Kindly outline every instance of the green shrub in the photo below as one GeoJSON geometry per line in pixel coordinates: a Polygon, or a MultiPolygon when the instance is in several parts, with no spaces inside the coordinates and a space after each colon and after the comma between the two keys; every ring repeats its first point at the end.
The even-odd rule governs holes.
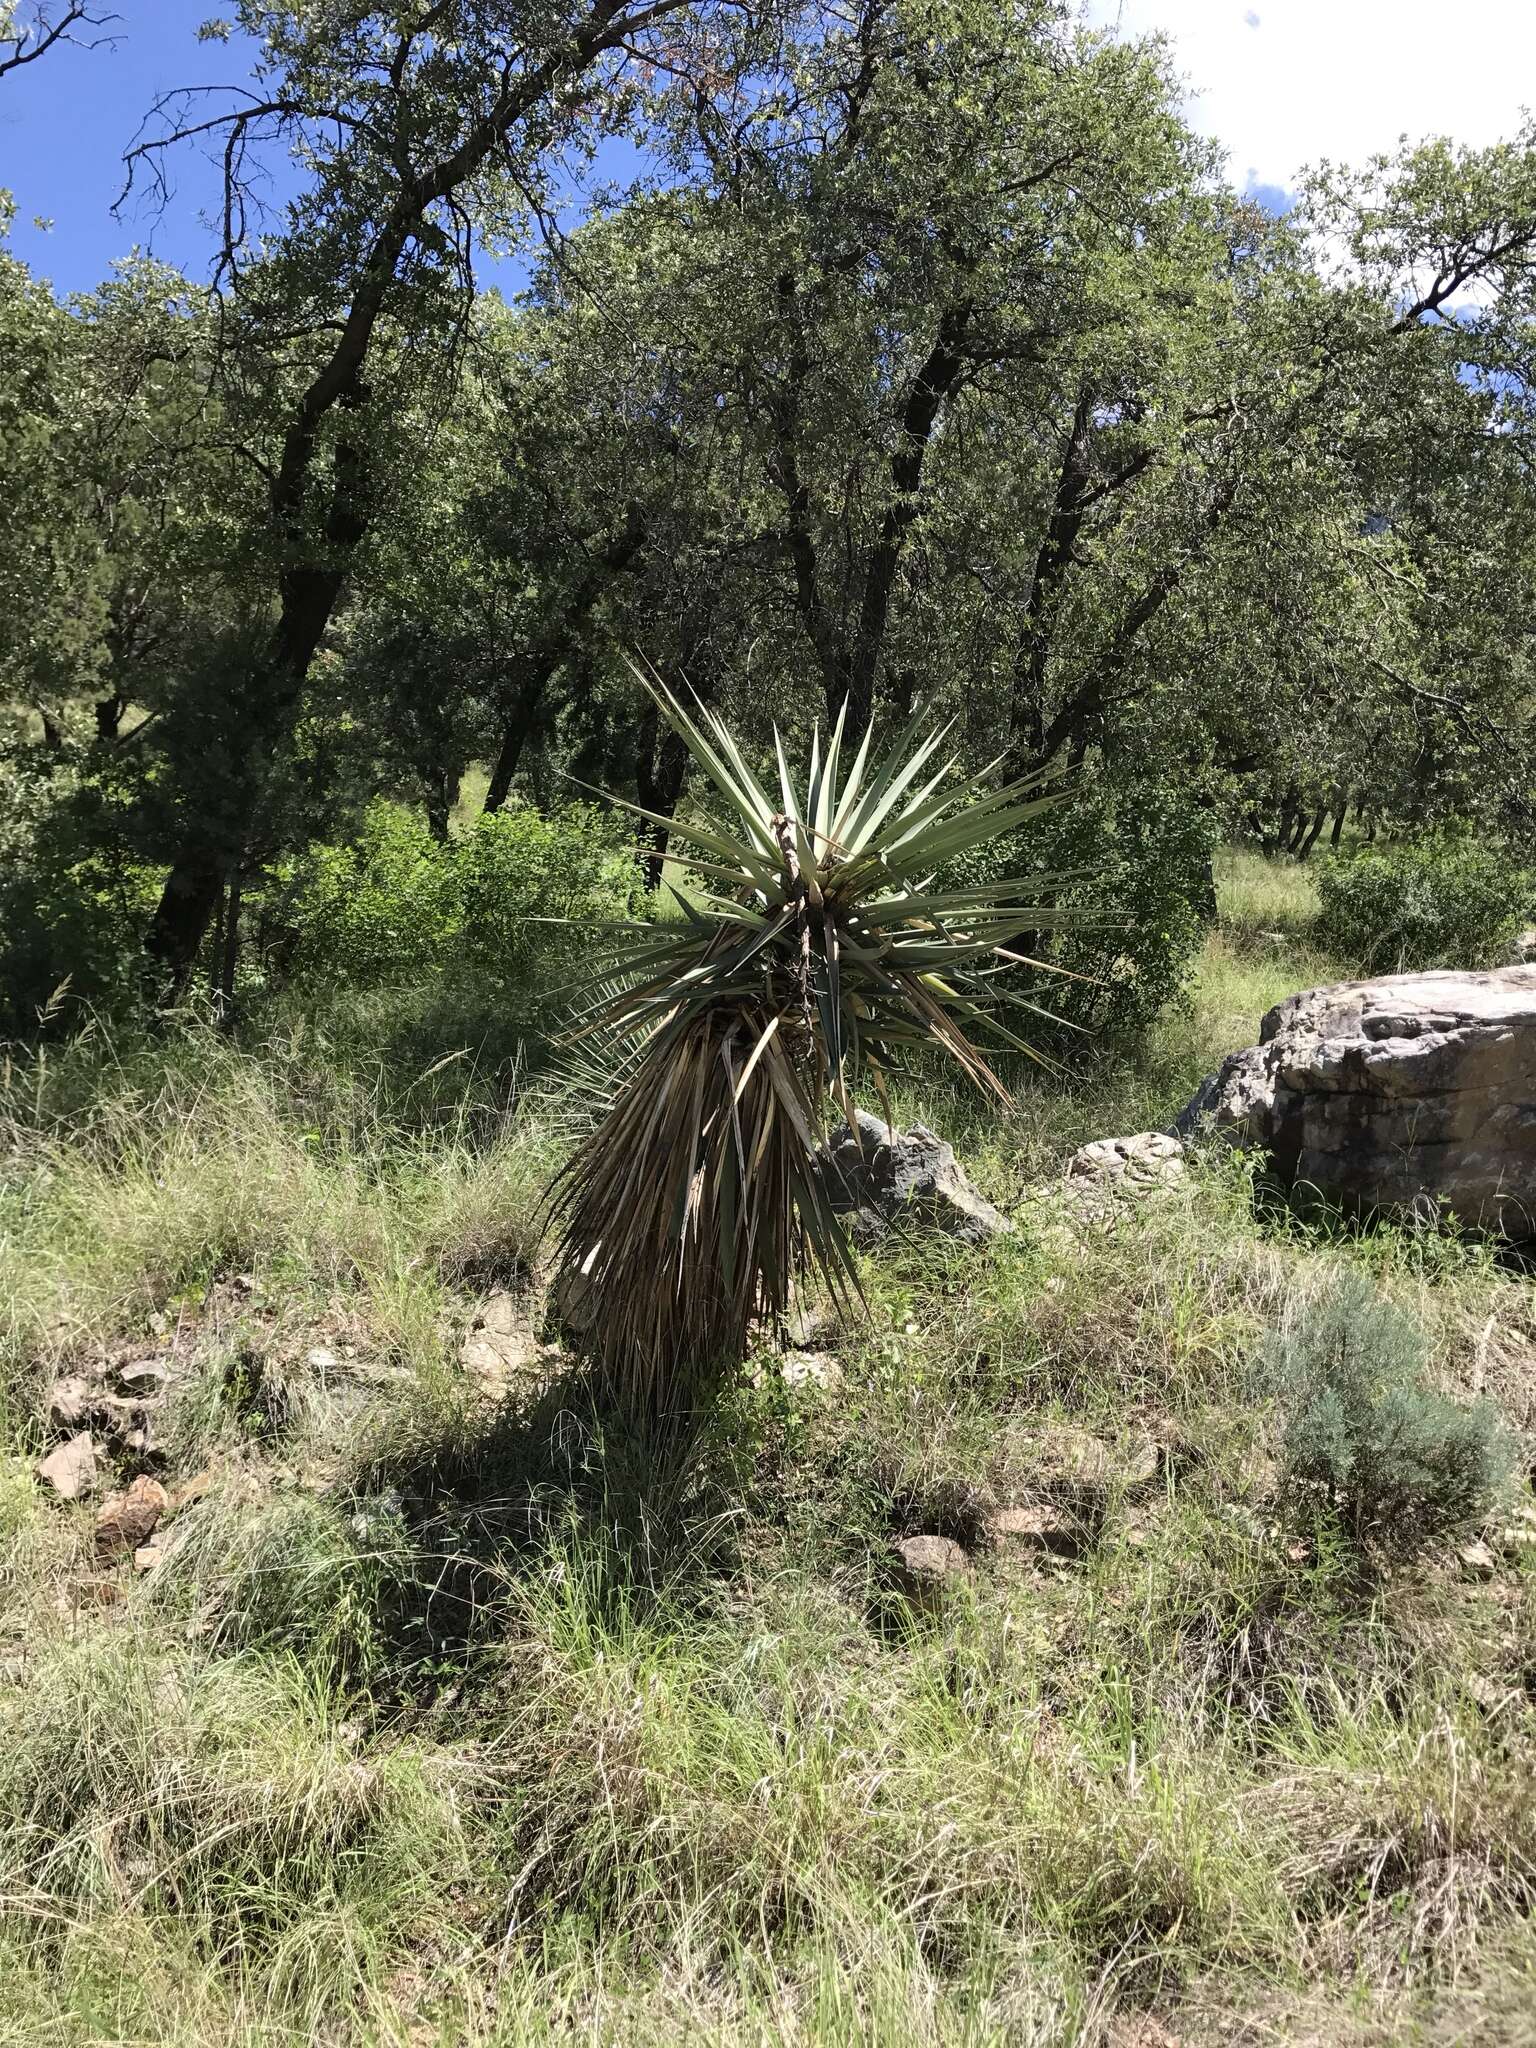
{"type": "Polygon", "coordinates": [[[551,815],[525,805],[479,818],[454,851],[460,955],[477,979],[489,979],[534,992],[568,975],[591,950],[597,927],[630,914],[639,880],[628,830],[621,815],[576,802],[551,815]]]}
{"type": "Polygon", "coordinates": [[[987,882],[1000,875],[1068,877],[1054,899],[1084,920],[1022,948],[1079,978],[1021,972],[1017,979],[1044,1008],[1067,1023],[1112,1039],[1143,1030],[1182,989],[1214,908],[1210,863],[1216,838],[1214,813],[1191,801],[1188,793],[1151,780],[1110,779],[1089,772],[1063,801],[1018,831],[952,864],[956,886],[987,882]]]}
{"type": "Polygon", "coordinates": [[[311,847],[288,915],[298,932],[293,969],[302,979],[318,976],[359,987],[414,979],[441,966],[457,921],[457,899],[451,849],[435,842],[419,812],[385,799],[376,799],[367,809],[359,835],[351,845],[311,847]]]}
{"type": "Polygon", "coordinates": [[[1446,967],[1473,968],[1497,965],[1512,959],[1515,936],[1536,908],[1536,874],[1513,863],[1504,849],[1459,838],[1437,838],[1369,847],[1328,863],[1318,880],[1321,906],[1317,935],[1321,945],[1368,972],[1446,967]]]}
{"type": "Polygon", "coordinates": [[[293,959],[296,977],[365,988],[442,979],[494,985],[505,1001],[534,997],[566,977],[591,946],[595,926],[628,914],[638,877],[622,821],[583,803],[546,815],[527,805],[480,818],[462,838],[445,844],[434,840],[418,812],[381,798],[370,805],[355,843],[312,848],[297,879],[288,915],[298,935],[293,959]]]}
{"type": "Polygon", "coordinates": [[[1459,1404],[1436,1391],[1427,1379],[1428,1343],[1418,1319],[1374,1290],[1365,1277],[1351,1271],[1305,1308],[1286,1329],[1270,1334],[1260,1351],[1261,1384],[1276,1398],[1282,1420],[1281,1491],[1290,1509],[1334,1519],[1357,1543],[1402,1555],[1483,1517],[1508,1474],[1512,1448],[1491,1403],[1459,1404]]]}

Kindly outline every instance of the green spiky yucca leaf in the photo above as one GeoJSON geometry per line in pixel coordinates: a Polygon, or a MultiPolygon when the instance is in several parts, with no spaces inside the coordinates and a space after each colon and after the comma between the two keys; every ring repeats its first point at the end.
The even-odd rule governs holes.
{"type": "Polygon", "coordinates": [[[616,951],[593,966],[617,980],[586,1010],[582,1028],[627,1044],[606,1114],[551,1185],[551,1204],[559,1224],[556,1295],[590,1324],[592,1347],[616,1394],[634,1406],[664,1411],[743,1357],[753,1319],[783,1315],[795,1280],[813,1263],[843,1299],[857,1294],[856,1266],[830,1188],[815,1162],[831,1103],[853,1122],[853,1086],[866,1074],[883,1100],[885,1070],[913,1047],[940,1045],[977,1085],[1008,1101],[983,1040],[1030,1052],[1005,1013],[1037,1007],[997,983],[1000,970],[1020,963],[1011,942],[1061,921],[1052,903],[1020,900],[1041,879],[938,891],[932,878],[954,856],[1018,826],[1044,805],[1037,775],[989,789],[989,776],[953,777],[954,761],[936,763],[947,728],[926,734],[916,718],[872,766],[872,728],[845,763],[842,716],[823,751],[815,738],[804,788],[796,786],[776,732],[777,794],[764,790],[723,720],[700,706],[696,718],[657,680],[636,672],[714,790],[711,817],[661,820],[635,806],[623,806],[667,828],[710,893],[678,897],[679,922],[624,927],[616,951]]]}

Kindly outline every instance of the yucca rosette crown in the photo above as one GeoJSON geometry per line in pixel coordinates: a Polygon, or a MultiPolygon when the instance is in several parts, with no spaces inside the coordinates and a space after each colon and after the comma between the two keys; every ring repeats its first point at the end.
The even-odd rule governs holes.
{"type": "Polygon", "coordinates": [[[709,812],[662,822],[705,888],[675,895],[680,916],[671,923],[626,927],[606,969],[618,983],[582,1020],[627,1046],[605,1117],[556,1179],[552,1196],[560,1227],[556,1292],[584,1300],[597,1354],[621,1394],[657,1408],[743,1355],[753,1318],[780,1315],[809,1260],[845,1295],[857,1288],[855,1265],[817,1155],[831,1106],[851,1117],[854,1090],[865,1077],[882,1097],[889,1067],[917,1047],[941,1046],[976,1083],[1007,1101],[985,1041],[1030,1052],[1005,1015],[1029,999],[998,983],[1017,939],[1058,921],[1039,879],[940,890],[933,879],[958,856],[1019,826],[1044,804],[1034,776],[995,787],[939,758],[947,728],[926,734],[915,719],[872,767],[872,729],[846,763],[842,717],[824,749],[814,739],[804,789],[796,785],[776,732],[777,793],[770,795],[720,716],[699,706],[694,716],[654,678],[641,677],[714,792],[709,812]]]}

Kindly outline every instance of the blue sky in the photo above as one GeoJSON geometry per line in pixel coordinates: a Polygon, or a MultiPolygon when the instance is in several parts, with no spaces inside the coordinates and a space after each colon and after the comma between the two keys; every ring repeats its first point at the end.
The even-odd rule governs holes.
{"type": "MultiPolygon", "coordinates": [[[[1437,132],[1476,144],[1513,132],[1525,97],[1536,96],[1536,0],[1230,0],[1086,0],[1089,18],[1132,34],[1160,28],[1172,37],[1177,64],[1191,84],[1190,116],[1228,147],[1233,178],[1275,206],[1302,166],[1324,155],[1353,161],[1409,135],[1437,132]]],[[[193,149],[175,153],[173,203],[161,219],[144,205],[115,220],[110,209],[122,182],[122,155],[157,93],[188,83],[244,79],[250,47],[196,42],[197,24],[219,11],[218,0],[109,0],[121,18],[114,48],[59,49],[0,83],[0,185],[16,195],[16,251],[61,291],[89,289],[137,242],[197,276],[205,275],[214,240],[198,214],[217,199],[217,174],[193,149]],[[53,221],[47,231],[32,226],[37,214],[53,221]]],[[[504,285],[518,282],[517,266],[493,274],[504,285]]]]}
{"type": "MultiPolygon", "coordinates": [[[[116,217],[112,210],[124,182],[123,156],[158,95],[185,84],[248,83],[255,45],[245,38],[199,43],[197,27],[222,11],[217,0],[104,0],[118,15],[112,47],[57,47],[0,84],[0,188],[12,192],[17,210],[12,245],[37,275],[50,278],[59,294],[90,289],[109,274],[111,262],[141,245],[195,278],[206,276],[217,241],[205,216],[219,201],[219,172],[197,144],[182,146],[164,158],[173,198],[162,212],[148,188],[116,217]]],[[[481,257],[483,278],[513,289],[523,280],[524,265],[491,263],[481,257]]],[[[609,174],[631,153],[610,151],[609,174]]]]}
{"type": "Polygon", "coordinates": [[[212,238],[197,215],[216,198],[217,184],[210,166],[189,151],[179,152],[174,166],[175,202],[158,223],[146,207],[115,221],[110,210],[123,181],[122,156],[157,93],[187,82],[243,79],[249,56],[238,45],[197,44],[196,26],[217,12],[216,0],[109,0],[120,17],[113,48],[56,48],[0,84],[0,186],[12,191],[16,204],[15,248],[37,273],[50,277],[60,291],[88,289],[107,274],[112,259],[153,238],[156,253],[198,275],[205,271],[212,238]],[[32,226],[37,214],[54,221],[46,233],[32,226]]]}

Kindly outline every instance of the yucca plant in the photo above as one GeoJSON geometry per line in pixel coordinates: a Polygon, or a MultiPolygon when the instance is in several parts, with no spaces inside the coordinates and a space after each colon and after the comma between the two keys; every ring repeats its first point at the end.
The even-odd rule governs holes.
{"type": "Polygon", "coordinates": [[[639,676],[719,799],[714,817],[658,820],[709,885],[704,895],[677,894],[678,922],[627,926],[600,970],[616,979],[585,1012],[578,1029],[622,1050],[605,1114],[550,1187],[559,1227],[556,1296],[580,1311],[613,1393],[633,1407],[661,1412],[692,1401],[715,1373],[744,1357],[753,1320],[782,1316],[795,1281],[813,1263],[845,1302],[858,1293],[856,1266],[817,1152],[832,1105],[852,1121],[854,1087],[866,1076],[883,1103],[890,1064],[918,1047],[941,1046],[977,1085],[1008,1101],[985,1041],[1031,1052],[1004,1013],[1037,1007],[997,978],[1021,959],[1010,944],[1058,921],[1051,904],[1021,899],[1041,881],[941,889],[934,878],[953,857],[1020,824],[1043,805],[1036,776],[989,788],[990,775],[956,778],[951,760],[930,771],[948,728],[926,734],[915,718],[873,768],[871,729],[845,767],[842,716],[823,751],[814,738],[804,791],[794,784],[777,730],[778,798],[769,797],[722,718],[700,706],[695,717],[661,683],[639,676]]]}

